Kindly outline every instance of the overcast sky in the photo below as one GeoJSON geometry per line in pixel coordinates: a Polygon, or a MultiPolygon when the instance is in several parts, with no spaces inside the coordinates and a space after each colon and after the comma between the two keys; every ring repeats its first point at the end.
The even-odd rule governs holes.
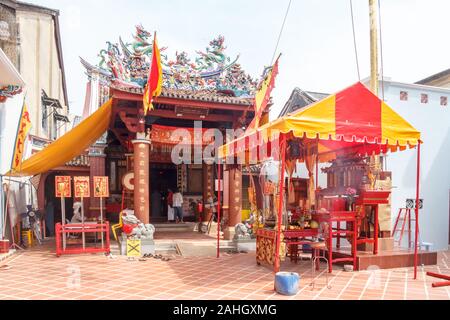
{"type": "MultiPolygon", "coordinates": [[[[94,64],[98,62],[97,53],[105,47],[105,41],[117,42],[120,35],[126,42],[130,41],[135,25],[141,23],[150,32],[157,30],[159,45],[168,47],[169,58],[173,58],[176,51],[187,51],[192,58],[197,50],[204,50],[210,40],[220,34],[224,35],[228,54],[233,57],[239,54],[242,67],[254,77],[259,77],[265,65],[269,65],[273,56],[277,38],[289,0],[190,0],[129,0],[125,1],[107,0],[27,0],[33,3],[60,10],[60,19],[65,68],[71,113],[81,114],[85,96],[86,77],[79,56],[94,64]]],[[[293,0],[277,53],[282,53],[276,87],[273,92],[274,102],[272,117],[277,115],[295,86],[307,90],[332,93],[358,81],[353,43],[349,0],[293,0]]],[[[448,36],[450,29],[450,0],[380,0],[381,6],[384,75],[397,81],[414,82],[450,67],[450,42],[448,36]]],[[[361,77],[369,76],[369,23],[368,0],[353,0],[356,35],[361,77]]]]}

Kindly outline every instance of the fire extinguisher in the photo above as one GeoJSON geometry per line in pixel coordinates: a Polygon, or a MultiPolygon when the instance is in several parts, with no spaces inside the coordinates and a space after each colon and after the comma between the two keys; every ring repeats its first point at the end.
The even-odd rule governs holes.
{"type": "Polygon", "coordinates": [[[197,204],[197,211],[199,215],[199,222],[202,222],[203,206],[202,202],[201,201],[200,199],[197,204]]]}

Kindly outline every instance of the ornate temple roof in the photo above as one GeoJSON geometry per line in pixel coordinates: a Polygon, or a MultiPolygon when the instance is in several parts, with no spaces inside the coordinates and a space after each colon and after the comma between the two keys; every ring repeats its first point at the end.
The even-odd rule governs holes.
{"type": "MultiPolygon", "coordinates": [[[[165,47],[160,48],[163,71],[163,87],[162,96],[194,100],[198,100],[227,103],[246,104],[250,105],[256,88],[257,82],[253,78],[243,71],[238,61],[239,56],[230,59],[225,53],[224,36],[219,36],[210,42],[205,51],[196,51],[197,55],[193,61],[185,51],[176,52],[174,60],[169,60],[165,47]]],[[[142,94],[148,76],[152,52],[152,35],[139,25],[131,43],[126,43],[120,38],[118,43],[107,42],[107,48],[99,52],[100,62],[95,66],[82,59],[82,63],[88,71],[88,75],[93,72],[98,73],[103,80],[108,82],[110,87],[118,90],[142,94]]]]}
{"type": "MultiPolygon", "coordinates": [[[[197,90],[176,89],[172,88],[163,88],[161,95],[161,97],[175,98],[179,99],[192,100],[232,104],[247,105],[252,105],[253,101],[253,97],[236,97],[231,95],[227,93],[223,93],[219,91],[203,89],[197,90]]],[[[143,94],[144,90],[143,88],[129,87],[125,85],[112,84],[111,87],[121,91],[139,94],[143,94]]]]}
{"type": "Polygon", "coordinates": [[[292,92],[290,97],[282,109],[278,117],[281,117],[305,107],[328,96],[328,94],[308,91],[305,91],[299,88],[295,88],[292,92]]]}

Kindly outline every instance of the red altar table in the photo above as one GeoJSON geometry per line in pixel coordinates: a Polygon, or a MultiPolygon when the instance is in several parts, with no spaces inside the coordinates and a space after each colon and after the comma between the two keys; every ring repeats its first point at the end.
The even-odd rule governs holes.
{"type": "Polygon", "coordinates": [[[297,262],[298,256],[298,246],[305,244],[310,244],[312,240],[305,239],[319,236],[318,235],[318,228],[315,229],[308,229],[286,230],[283,233],[284,237],[284,241],[286,244],[291,261],[297,262]]]}
{"type": "Polygon", "coordinates": [[[368,229],[369,235],[368,237],[360,238],[357,239],[357,244],[366,243],[373,243],[373,254],[378,254],[379,223],[378,216],[378,205],[383,204],[389,204],[389,199],[390,191],[382,191],[374,190],[372,191],[366,190],[362,191],[356,201],[356,205],[364,207],[368,206],[374,209],[374,236],[370,238],[370,224],[368,229]]]}
{"type": "Polygon", "coordinates": [[[101,252],[110,253],[110,243],[109,226],[109,222],[105,221],[104,223],[74,223],[62,225],[61,223],[57,223],[55,227],[56,239],[56,256],[58,257],[64,254],[96,253],[101,252]],[[64,247],[62,239],[64,236],[64,234],[69,234],[80,233],[105,233],[105,241],[101,247],[87,247],[84,245],[81,247],[70,248],[64,247]]]}
{"type": "Polygon", "coordinates": [[[256,261],[258,265],[263,264],[269,264],[270,266],[274,266],[275,260],[275,252],[276,230],[261,228],[256,231],[257,240],[256,241],[256,261]]]}
{"type": "MultiPolygon", "coordinates": [[[[256,260],[258,265],[263,264],[267,264],[274,267],[275,261],[275,245],[277,237],[277,230],[273,229],[268,229],[262,228],[257,230],[256,235],[257,235],[256,244],[256,260]]],[[[292,246],[296,246],[298,251],[298,245],[303,244],[308,244],[313,242],[304,238],[319,236],[318,235],[318,229],[300,229],[296,230],[286,230],[282,231],[281,241],[285,242],[287,247],[292,246]]],[[[291,256],[291,261],[293,260],[291,256]]]]}
{"type": "Polygon", "coordinates": [[[352,262],[354,270],[356,270],[356,264],[357,258],[356,254],[357,248],[357,235],[356,212],[352,211],[332,211],[332,212],[321,214],[317,214],[313,215],[313,219],[321,223],[323,222],[328,224],[328,233],[326,236],[328,256],[328,262],[329,272],[332,273],[332,264],[339,262],[352,262]],[[349,236],[349,234],[352,238],[351,245],[351,257],[337,258],[333,258],[333,237],[337,238],[349,236]],[[343,222],[350,223],[352,227],[349,229],[340,229],[340,227],[333,229],[333,223],[335,222],[339,225],[343,222]]]}

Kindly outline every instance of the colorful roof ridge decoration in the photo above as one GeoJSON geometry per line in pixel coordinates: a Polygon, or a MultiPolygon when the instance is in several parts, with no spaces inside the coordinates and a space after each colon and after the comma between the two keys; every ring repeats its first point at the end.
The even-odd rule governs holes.
{"type": "Polygon", "coordinates": [[[8,98],[14,97],[13,96],[21,93],[22,91],[22,87],[18,86],[10,85],[4,87],[0,87],[0,103],[6,101],[7,97],[8,98]]]}
{"type": "Polygon", "coordinates": [[[5,102],[9,98],[22,92],[22,88],[26,85],[20,74],[8,57],[0,47],[0,103],[5,102]]]}
{"type": "Polygon", "coordinates": [[[256,147],[260,140],[255,136],[259,135],[266,141],[277,139],[280,133],[289,133],[298,138],[320,139],[320,150],[328,152],[334,152],[344,147],[353,147],[360,152],[384,152],[416,146],[420,142],[421,133],[382,101],[360,82],[359,82],[333,95],[329,96],[298,111],[280,118],[246,134],[219,148],[219,157],[226,157],[256,147]]]}
{"type": "MultiPolygon", "coordinates": [[[[225,54],[224,36],[219,36],[210,42],[205,51],[196,51],[197,57],[192,61],[185,51],[176,52],[175,60],[169,60],[166,51],[167,47],[161,47],[161,60],[163,71],[163,92],[168,89],[191,91],[221,92],[233,97],[246,98],[253,97],[258,82],[245,73],[237,62],[239,56],[232,59],[225,54]]],[[[93,69],[105,76],[111,81],[111,87],[121,90],[129,91],[142,89],[147,81],[148,74],[152,53],[151,34],[139,25],[131,43],[126,43],[120,37],[118,45],[107,41],[107,48],[99,52],[100,62],[96,67],[81,59],[82,64],[88,69],[93,69]]]]}

